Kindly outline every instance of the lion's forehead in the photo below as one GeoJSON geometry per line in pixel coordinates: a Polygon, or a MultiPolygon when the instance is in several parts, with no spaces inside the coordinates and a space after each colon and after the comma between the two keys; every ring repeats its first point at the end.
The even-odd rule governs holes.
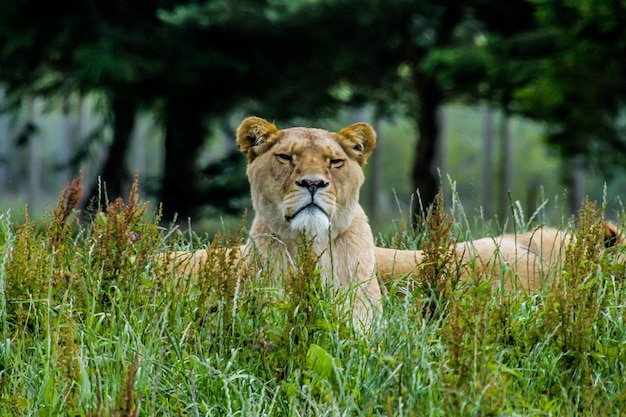
{"type": "Polygon", "coordinates": [[[332,133],[322,129],[306,128],[292,128],[284,130],[284,135],[276,142],[275,149],[278,152],[282,152],[303,157],[310,156],[315,156],[325,158],[347,157],[345,152],[332,133]]]}

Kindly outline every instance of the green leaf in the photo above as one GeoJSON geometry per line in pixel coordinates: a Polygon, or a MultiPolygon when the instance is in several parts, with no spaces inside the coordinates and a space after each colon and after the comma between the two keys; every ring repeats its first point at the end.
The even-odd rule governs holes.
{"type": "Polygon", "coordinates": [[[333,366],[336,360],[333,356],[328,353],[324,348],[316,344],[311,344],[307,352],[307,358],[306,360],[308,369],[313,371],[321,377],[325,379],[330,379],[333,372],[333,366]]]}

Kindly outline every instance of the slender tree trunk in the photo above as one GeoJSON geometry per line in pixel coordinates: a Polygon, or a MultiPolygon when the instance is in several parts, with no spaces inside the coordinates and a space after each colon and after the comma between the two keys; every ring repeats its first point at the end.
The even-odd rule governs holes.
{"type": "Polygon", "coordinates": [[[79,169],[77,165],[71,163],[73,153],[80,145],[82,137],[82,122],[84,106],[84,101],[81,95],[77,96],[76,105],[73,105],[70,91],[65,91],[62,100],[63,128],[63,141],[64,145],[61,153],[60,158],[64,173],[60,179],[60,186],[63,187],[77,176],[79,169]]]}
{"type": "Polygon", "coordinates": [[[509,195],[512,188],[513,159],[512,148],[512,140],[510,130],[510,117],[505,111],[502,115],[500,127],[501,152],[500,159],[500,186],[498,210],[499,218],[503,221],[505,220],[510,211],[510,206],[509,195]]]}
{"type": "MultiPolygon", "coordinates": [[[[37,131],[37,129],[34,129],[32,134],[28,141],[28,172],[27,195],[27,203],[32,213],[38,211],[39,196],[41,193],[41,164],[42,162],[40,150],[41,145],[37,131]]],[[[37,126],[36,120],[39,115],[36,98],[30,98],[28,104],[28,115],[30,123],[34,126],[37,126]]]]}
{"type": "Polygon", "coordinates": [[[586,177],[585,158],[583,154],[578,154],[570,158],[571,168],[570,174],[571,178],[569,197],[569,206],[570,213],[574,214],[578,212],[587,194],[586,191],[586,177]]]}
{"type": "Polygon", "coordinates": [[[586,188],[586,177],[585,158],[582,154],[575,157],[574,174],[574,184],[575,194],[576,212],[579,210],[587,194],[586,188]]]}
{"type": "Polygon", "coordinates": [[[136,117],[137,106],[134,101],[122,95],[115,95],[112,100],[111,105],[113,116],[113,140],[108,150],[99,178],[91,185],[89,194],[84,203],[87,209],[93,210],[104,205],[118,197],[125,197],[128,192],[129,185],[131,181],[126,162],[126,158],[130,145],[136,117]]]}
{"type": "Polygon", "coordinates": [[[72,118],[71,94],[69,90],[65,90],[63,93],[62,102],[63,128],[63,135],[62,140],[64,145],[62,148],[60,157],[62,165],[68,165],[63,167],[63,171],[67,170],[67,173],[64,172],[60,179],[60,186],[62,187],[70,181],[72,176],[71,170],[68,163],[71,159],[72,153],[75,148],[73,134],[74,130],[72,118]]]}
{"type": "Polygon", "coordinates": [[[136,123],[131,139],[131,144],[132,168],[133,172],[138,172],[136,173],[143,174],[146,170],[146,151],[145,134],[141,128],[140,130],[139,123],[136,123]]]}
{"type": "Polygon", "coordinates": [[[383,174],[383,138],[380,131],[380,117],[377,105],[373,113],[373,126],[377,134],[376,148],[372,155],[369,163],[370,165],[370,174],[369,178],[370,184],[370,205],[369,216],[372,222],[376,222],[380,219],[381,211],[382,176],[383,174]]]}
{"type": "Polygon", "coordinates": [[[483,151],[482,180],[482,208],[485,219],[490,219],[493,215],[494,202],[493,197],[494,169],[494,144],[495,144],[493,128],[494,122],[494,114],[493,109],[488,103],[484,109],[483,130],[484,134],[483,151]]]}
{"type": "Polygon", "coordinates": [[[163,205],[163,212],[164,220],[171,221],[175,219],[180,222],[185,222],[194,215],[198,205],[198,189],[197,184],[198,170],[196,162],[196,156],[203,142],[206,131],[203,121],[203,112],[188,97],[182,95],[177,97],[169,99],[166,106],[165,147],[165,157],[160,200],[163,205]]]}
{"type": "Polygon", "coordinates": [[[438,139],[440,128],[438,124],[438,112],[443,100],[443,94],[436,79],[430,75],[422,73],[416,75],[416,92],[419,102],[418,131],[419,137],[416,147],[415,157],[412,172],[412,178],[416,196],[413,201],[412,218],[413,225],[416,226],[425,215],[429,207],[434,203],[440,187],[437,179],[436,162],[438,139]]]}
{"type": "MultiPolygon", "coordinates": [[[[9,136],[9,126],[8,117],[4,114],[0,113],[0,193],[2,193],[6,190],[8,181],[8,172],[7,168],[9,144],[11,140],[9,136]]],[[[4,107],[5,93],[5,87],[0,84],[0,107],[4,107]]]]}
{"type": "Polygon", "coordinates": [[[435,164],[436,176],[439,180],[439,184],[442,190],[445,186],[445,184],[441,183],[448,175],[447,160],[447,155],[446,151],[447,149],[448,137],[446,113],[446,108],[443,104],[438,107],[437,114],[437,123],[439,127],[439,132],[437,138],[436,154],[435,159],[436,160],[435,164]]]}

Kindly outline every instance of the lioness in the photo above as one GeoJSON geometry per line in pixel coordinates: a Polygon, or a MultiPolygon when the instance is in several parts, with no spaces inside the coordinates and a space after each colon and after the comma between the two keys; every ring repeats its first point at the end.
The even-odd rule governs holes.
{"type": "MultiPolygon", "coordinates": [[[[271,123],[258,117],[248,117],[240,124],[236,136],[237,147],[248,156],[247,175],[250,182],[254,216],[247,244],[238,248],[240,260],[245,262],[258,254],[265,265],[284,266],[295,256],[299,238],[303,235],[311,241],[325,279],[339,288],[355,287],[354,320],[367,324],[381,308],[381,290],[377,277],[388,279],[415,271],[423,262],[423,251],[399,250],[376,247],[367,218],[359,202],[359,191],[364,181],[363,167],[376,145],[376,134],[369,124],[356,123],[335,132],[312,128],[298,127],[281,130],[271,123]]],[[[468,274],[472,271],[493,272],[497,276],[509,270],[506,287],[521,286],[529,290],[538,289],[544,276],[559,269],[564,248],[571,236],[551,228],[540,228],[535,231],[519,235],[505,235],[456,244],[453,249],[461,274],[468,274]]],[[[175,261],[179,270],[195,273],[206,258],[206,250],[193,253],[174,252],[169,259],[175,261]]],[[[607,242],[614,244],[619,235],[613,227],[607,224],[607,242]]]]}
{"type": "Polygon", "coordinates": [[[362,168],[375,147],[376,133],[367,123],[357,123],[334,133],[325,130],[299,127],[281,130],[267,121],[257,117],[250,117],[243,121],[237,131],[237,147],[248,156],[247,175],[250,183],[254,217],[250,231],[250,240],[261,257],[286,265],[287,259],[296,255],[299,237],[302,233],[311,241],[314,252],[319,256],[319,266],[327,281],[341,288],[355,287],[354,317],[358,320],[368,323],[381,304],[381,292],[376,275],[374,242],[367,218],[359,203],[359,191],[364,181],[362,168]]]}

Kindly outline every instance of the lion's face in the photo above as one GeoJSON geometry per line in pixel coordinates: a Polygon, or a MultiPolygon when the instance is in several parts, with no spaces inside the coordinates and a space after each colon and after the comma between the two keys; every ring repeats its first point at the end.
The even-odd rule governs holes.
{"type": "Polygon", "coordinates": [[[247,173],[251,186],[252,199],[256,217],[269,227],[272,232],[283,238],[293,238],[302,230],[309,236],[327,236],[330,230],[331,236],[337,236],[350,225],[358,207],[359,190],[364,180],[362,166],[375,146],[375,134],[372,128],[364,123],[354,124],[336,133],[314,128],[294,128],[279,130],[272,124],[260,118],[252,117],[243,121],[238,130],[237,141],[239,148],[249,156],[247,173]]]}

